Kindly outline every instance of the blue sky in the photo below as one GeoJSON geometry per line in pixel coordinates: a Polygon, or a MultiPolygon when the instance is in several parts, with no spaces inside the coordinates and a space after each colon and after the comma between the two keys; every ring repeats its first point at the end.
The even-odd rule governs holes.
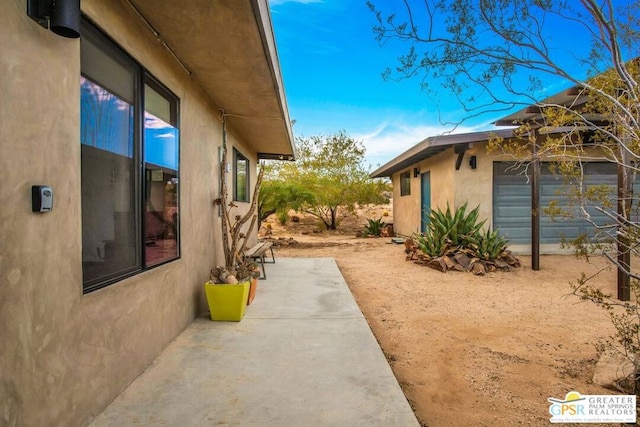
{"type": "MultiPolygon", "coordinates": [[[[270,0],[271,14],[291,119],[296,121],[293,128],[295,136],[327,135],[343,129],[351,136],[364,142],[367,149],[366,162],[372,165],[383,164],[427,137],[451,130],[451,126],[443,126],[439,123],[438,108],[421,92],[418,80],[408,80],[400,82],[384,81],[381,76],[384,69],[395,64],[398,51],[381,46],[375,39],[372,29],[376,19],[366,5],[365,0],[270,0]]],[[[486,129],[489,121],[485,118],[483,122],[467,123],[456,132],[486,129]]],[[[462,114],[454,110],[445,112],[456,118],[462,114]]]]}
{"type": "MultiPolygon", "coordinates": [[[[372,28],[376,21],[364,0],[270,0],[271,14],[291,119],[296,121],[293,129],[296,136],[326,135],[343,130],[356,139],[363,141],[367,149],[366,162],[374,168],[385,163],[427,137],[453,131],[453,125],[443,125],[442,122],[457,122],[466,115],[445,89],[438,94],[439,106],[421,90],[419,78],[399,81],[384,81],[381,75],[384,70],[397,64],[397,57],[406,50],[407,45],[397,41],[391,41],[382,46],[375,39],[372,28]]],[[[546,20],[554,55],[573,73],[581,73],[577,58],[588,49],[579,31],[585,31],[580,27],[570,27],[571,23],[564,19],[560,23],[553,16],[546,20]]],[[[492,122],[509,114],[499,112],[467,120],[455,129],[455,133],[479,131],[493,128],[492,122]]],[[[554,76],[547,76],[543,82],[542,94],[549,96],[568,86],[554,76]]],[[[390,8],[402,8],[402,1],[376,0],[375,4],[390,8]]]]}

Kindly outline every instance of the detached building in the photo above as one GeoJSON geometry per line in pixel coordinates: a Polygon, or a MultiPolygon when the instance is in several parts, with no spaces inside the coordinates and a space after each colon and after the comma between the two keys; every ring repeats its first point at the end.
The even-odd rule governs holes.
{"type": "MultiPolygon", "coordinates": [[[[527,142],[514,134],[514,129],[497,128],[489,131],[429,137],[372,172],[370,177],[390,177],[393,185],[394,230],[400,235],[407,236],[424,231],[428,220],[428,212],[432,209],[446,209],[448,203],[452,210],[467,202],[470,209],[480,205],[479,219],[487,219],[486,226],[497,228],[510,242],[510,248],[519,253],[531,253],[532,243],[531,221],[532,203],[531,173],[511,157],[498,152],[487,152],[487,144],[493,136],[507,140],[527,142]]],[[[559,251],[563,237],[570,239],[591,231],[591,227],[585,220],[578,218],[553,218],[542,211],[553,201],[560,208],[571,209],[569,190],[562,177],[553,173],[549,167],[551,159],[542,159],[539,187],[541,215],[540,220],[539,243],[542,253],[551,253],[559,251]]],[[[616,163],[594,160],[585,164],[584,186],[605,185],[609,187],[612,195],[616,195],[617,175],[616,163]]],[[[539,120],[540,114],[539,109],[524,109],[495,122],[499,126],[512,126],[516,123],[539,120]]],[[[548,99],[554,103],[579,104],[571,90],[566,90],[548,99]]],[[[539,140],[567,131],[561,128],[541,128],[538,136],[539,140]]],[[[607,217],[592,206],[587,209],[596,223],[607,223],[607,217]]]]}

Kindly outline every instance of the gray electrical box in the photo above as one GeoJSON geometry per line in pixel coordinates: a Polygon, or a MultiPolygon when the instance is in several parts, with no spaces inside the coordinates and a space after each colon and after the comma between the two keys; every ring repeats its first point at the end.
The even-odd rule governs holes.
{"type": "Polygon", "coordinates": [[[53,191],[50,186],[38,185],[34,185],[32,188],[32,212],[48,212],[52,211],[53,207],[53,191]]]}

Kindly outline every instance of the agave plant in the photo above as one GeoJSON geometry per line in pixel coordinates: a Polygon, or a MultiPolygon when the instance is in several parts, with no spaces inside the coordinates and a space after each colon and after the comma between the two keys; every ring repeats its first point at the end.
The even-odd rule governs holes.
{"type": "Polygon", "coordinates": [[[432,258],[442,256],[450,246],[450,242],[445,235],[429,232],[425,233],[416,235],[415,238],[419,248],[422,252],[432,258]]]}
{"type": "Polygon", "coordinates": [[[500,235],[497,229],[492,231],[488,229],[483,233],[479,233],[478,237],[469,245],[475,253],[475,256],[483,260],[493,260],[499,258],[506,249],[508,242],[504,237],[500,235]]]}
{"type": "Polygon", "coordinates": [[[471,241],[475,241],[479,235],[480,231],[487,220],[478,222],[479,210],[479,206],[467,213],[467,204],[466,202],[452,213],[448,202],[446,211],[432,210],[429,215],[430,221],[425,234],[432,234],[443,237],[450,240],[452,246],[468,246],[471,241]]]}
{"type": "Polygon", "coordinates": [[[387,224],[380,218],[378,219],[367,219],[368,223],[364,226],[366,235],[377,236],[381,236],[383,230],[387,224]]]}

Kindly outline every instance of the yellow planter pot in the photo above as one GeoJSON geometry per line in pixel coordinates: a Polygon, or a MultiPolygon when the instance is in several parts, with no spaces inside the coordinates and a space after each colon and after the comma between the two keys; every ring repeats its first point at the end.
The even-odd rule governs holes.
{"type": "Polygon", "coordinates": [[[240,321],[244,316],[247,304],[250,282],[246,281],[238,284],[215,284],[211,282],[205,283],[205,292],[212,320],[219,321],[240,321]]]}

